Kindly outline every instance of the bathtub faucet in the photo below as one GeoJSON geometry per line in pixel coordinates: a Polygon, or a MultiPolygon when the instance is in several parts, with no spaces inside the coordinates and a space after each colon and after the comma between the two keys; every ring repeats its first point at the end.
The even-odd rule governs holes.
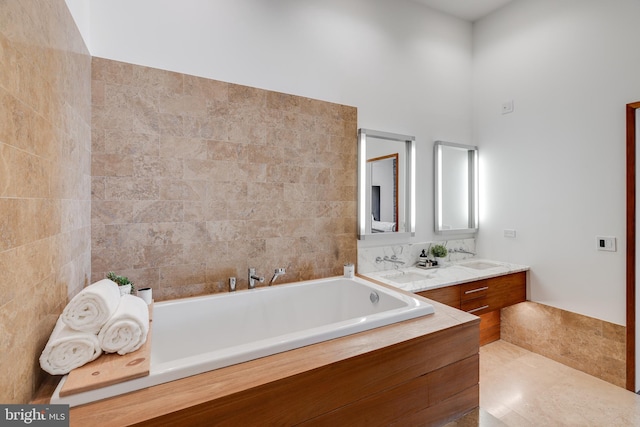
{"type": "Polygon", "coordinates": [[[276,268],[273,276],[270,282],[269,281],[269,286],[271,286],[279,276],[284,275],[286,272],[285,268],[276,268]]]}
{"type": "Polygon", "coordinates": [[[264,277],[258,276],[256,274],[256,269],[254,268],[249,268],[248,271],[248,285],[249,289],[254,289],[256,285],[256,281],[263,283],[265,279],[264,277]]]}

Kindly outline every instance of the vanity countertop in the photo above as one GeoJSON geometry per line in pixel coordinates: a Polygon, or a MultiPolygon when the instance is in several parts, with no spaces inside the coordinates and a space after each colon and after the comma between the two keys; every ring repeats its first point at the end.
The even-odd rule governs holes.
{"type": "Polygon", "coordinates": [[[529,266],[484,259],[471,258],[460,261],[449,262],[442,266],[429,269],[410,267],[360,274],[363,276],[413,293],[495,277],[529,270],[529,266]]]}

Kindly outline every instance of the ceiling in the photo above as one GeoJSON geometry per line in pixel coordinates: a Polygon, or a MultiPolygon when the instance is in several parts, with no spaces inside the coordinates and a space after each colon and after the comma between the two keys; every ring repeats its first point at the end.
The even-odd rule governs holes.
{"type": "Polygon", "coordinates": [[[512,1],[513,0],[413,0],[426,5],[439,11],[444,12],[462,19],[472,22],[485,16],[497,9],[512,1]]]}

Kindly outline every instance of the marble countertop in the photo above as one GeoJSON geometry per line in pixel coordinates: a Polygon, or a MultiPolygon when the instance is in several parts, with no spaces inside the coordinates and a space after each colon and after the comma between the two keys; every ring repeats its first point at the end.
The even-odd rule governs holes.
{"type": "Polygon", "coordinates": [[[529,270],[528,266],[485,259],[470,258],[456,262],[450,262],[436,268],[426,269],[415,267],[408,267],[368,273],[361,275],[413,293],[499,276],[529,270]]]}

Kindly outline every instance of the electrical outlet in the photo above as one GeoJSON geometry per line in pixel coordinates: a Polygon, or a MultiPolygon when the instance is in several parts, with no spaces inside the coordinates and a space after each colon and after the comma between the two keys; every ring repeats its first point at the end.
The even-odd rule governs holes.
{"type": "Polygon", "coordinates": [[[503,103],[502,102],[502,106],[501,110],[502,114],[508,114],[513,112],[514,110],[514,105],[513,100],[510,100],[503,103]]]}
{"type": "Polygon", "coordinates": [[[615,252],[617,251],[616,242],[616,237],[608,236],[596,236],[597,250],[602,251],[608,251],[615,252]]]}
{"type": "Polygon", "coordinates": [[[509,238],[515,238],[516,236],[516,230],[512,229],[505,229],[504,232],[504,237],[509,238]]]}

